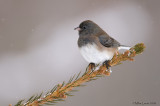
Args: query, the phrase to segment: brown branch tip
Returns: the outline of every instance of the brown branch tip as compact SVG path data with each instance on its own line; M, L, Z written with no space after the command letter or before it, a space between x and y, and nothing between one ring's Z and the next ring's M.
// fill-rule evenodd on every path
M97 70L94 70L93 72L93 66L90 64L87 68L85 72L81 75L81 73L79 73L75 78L75 76L70 78L70 81L69 79L68 83L63 82L62 84L59 84L56 86L45 95L42 98L42 93L38 96L32 96L29 100L24 103L22 102L25 100L21 100L14 106L39 106L45 104L47 105L54 104L58 101L64 101L65 98L67 98L67 96L73 96L70 93L77 90L73 90L73 88L81 86L84 86L83 83L93 80L97 79L98 77L105 76L110 76L110 71L108 71L105 65L99 66L101 67ZM144 51L145 47L146 46L142 43L138 43L140 44L137 44L129 50L128 50L121 54L120 53L116 53L113 57L111 61L109 61L109 64L111 67L119 64L123 61L130 60L128 61L133 61L133 57L134 57L138 54L142 53ZM8 106L12 106L11 104Z

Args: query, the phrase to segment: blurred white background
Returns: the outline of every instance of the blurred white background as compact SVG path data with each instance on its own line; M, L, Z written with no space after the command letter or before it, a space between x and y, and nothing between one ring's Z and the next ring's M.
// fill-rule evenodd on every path
M67 81L70 77L79 72L84 71L88 63L84 60L80 54L77 46L78 32L73 30L76 27L83 21L89 19L95 22L99 25L110 35L121 43L121 44L133 46L137 43L144 42L147 48L143 54L136 57L134 62L125 62L121 65L112 68L113 72L110 77L105 77L89 83L88 82L86 87L78 88L78 92L74 93L75 97L68 97L65 102L59 102L56 106L131 106L135 106L134 102L156 102L155 106L159 106L160 96L159 88L160 90L160 67L159 63L160 59L159 52L160 40L160 0L80 0L68 0L64 1L60 0L0 0L0 106L6 106L11 103L14 104L21 99L27 99L34 94L39 94L41 91L46 92L52 88L55 85L63 81Z

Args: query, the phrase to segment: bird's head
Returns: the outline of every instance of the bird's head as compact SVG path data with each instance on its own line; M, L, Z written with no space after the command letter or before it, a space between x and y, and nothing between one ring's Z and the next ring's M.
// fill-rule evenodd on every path
M79 35L82 36L88 36L95 35L101 32L104 32L97 24L90 20L85 20L87 21L82 21L84 22L80 23L79 27L78 27L74 29L79 31Z

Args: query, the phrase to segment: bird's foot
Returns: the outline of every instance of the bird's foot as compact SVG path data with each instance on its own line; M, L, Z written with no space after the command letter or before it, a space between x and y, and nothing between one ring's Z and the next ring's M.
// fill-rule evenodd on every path
M91 63L87 66L90 67L93 72L95 69L95 63Z
M109 63L109 60L107 60L102 64L105 65L106 65L107 70L110 70L110 66L111 67Z
M110 75L112 73L111 66L109 63L109 60L107 60L102 64L106 66L107 70L106 71L107 75Z

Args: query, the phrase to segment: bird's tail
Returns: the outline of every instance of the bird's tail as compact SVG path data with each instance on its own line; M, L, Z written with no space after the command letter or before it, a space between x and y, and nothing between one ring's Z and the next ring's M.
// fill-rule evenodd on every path
M131 47L123 45L122 45L118 47L118 50L125 49L125 50L129 50Z

